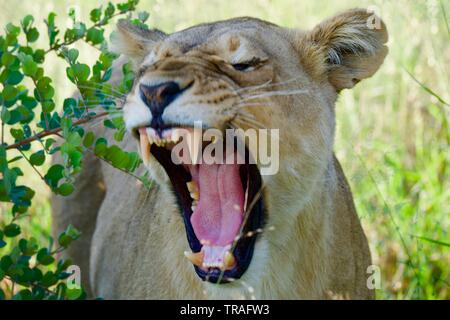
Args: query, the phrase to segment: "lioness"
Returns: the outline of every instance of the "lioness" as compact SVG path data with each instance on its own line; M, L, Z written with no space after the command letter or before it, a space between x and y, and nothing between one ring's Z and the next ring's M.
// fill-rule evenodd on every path
M374 74L386 56L387 31L383 22L364 10L356 9L345 12L323 22L310 31L288 29L254 18L238 18L195 26L172 34L143 29L123 21L119 23L114 48L132 61L136 72L135 83L124 104L124 119L129 132L122 145L126 150L136 150L136 141L145 164L156 184L150 191L129 176L94 158L87 158L75 192L70 198L55 199L55 230L61 230L71 223L83 232L82 238L73 245L68 253L81 268L83 280L94 296L109 298L159 299L163 298L200 299L208 298L317 299L336 298L365 299L374 298L374 292L367 287L367 269L371 262L368 244L355 210L350 189L333 151L335 124L335 103L339 92ZM279 171L272 175L260 175L260 163L228 164L175 164L171 156L177 130L193 128L195 121L201 121L203 128L215 128L222 132L228 128L258 128L279 129Z

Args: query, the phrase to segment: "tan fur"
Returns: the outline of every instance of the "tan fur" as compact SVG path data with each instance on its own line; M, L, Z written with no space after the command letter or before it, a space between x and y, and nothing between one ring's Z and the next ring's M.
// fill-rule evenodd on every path
M82 214L91 217L95 232L88 228L83 231L92 244L82 243L72 251L90 252L90 269L86 268L86 255L77 257L85 273L89 273L91 287L94 295L109 298L159 299L164 298L197 299L208 298L317 299L341 297L353 299L374 298L374 292L368 289L366 269L372 263L367 242L354 207L351 192L341 168L333 153L335 123L334 106L338 92L373 74L382 62L387 50L384 44L387 39L387 29L371 30L364 24L369 15L363 10L352 10L324 22L310 32L282 28L257 19L241 18L197 26L166 36L136 29L123 23L119 25L120 37L117 47L132 58L139 76L137 83L150 83L169 79L179 82L181 86L194 81L192 90L176 99L165 111L162 120L181 125L192 125L194 120L201 120L209 126L222 129L231 121L244 128L254 127L256 123L264 128L280 128L280 171L274 176L264 176L264 200L268 213L267 227L258 237L252 262L242 278L229 284L218 285L202 282L183 253L188 247L183 222L166 174L154 159L147 168L156 182L150 192L132 178L102 162L101 175L107 188L106 195L88 192L95 184L86 185L86 190L75 195L80 202L92 203L92 211L101 204L99 212L80 212L74 199L62 200L64 210L55 210L55 215L60 221L76 223ZM290 80L289 86L277 86L258 91L305 89L304 93L257 98L250 102L261 104L256 107L246 107L241 110L256 119L254 123L239 119L234 107L240 100L235 90L268 82L275 84ZM140 100L135 87L125 102L124 118L129 129L148 124L151 114ZM237 72L230 65L245 61L255 56L261 58L263 64L252 72ZM98 176L98 165L85 164L84 178ZM128 134L121 145L126 149L136 150L135 142Z

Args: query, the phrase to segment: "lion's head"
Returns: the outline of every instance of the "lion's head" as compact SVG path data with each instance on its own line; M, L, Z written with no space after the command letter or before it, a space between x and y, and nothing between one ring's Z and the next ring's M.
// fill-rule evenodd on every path
M339 92L374 74L386 56L387 33L383 22L371 24L372 15L360 9L348 11L324 22L308 32L285 28L255 18L239 18L199 25L168 35L159 31L143 29L128 22L118 23L118 36L115 41L116 50L132 59L136 73L135 83L124 104L124 117L127 127L139 141L142 156L153 177L178 203L180 214L183 219L191 252L186 253L200 278L215 282L223 282L242 277L256 254L263 259L264 241L271 241L271 237L288 238L292 220L319 190L327 177L327 171L332 159L335 124L334 105ZM279 145L276 149L269 143L269 151L279 152L279 165L275 174L261 175L261 158L253 165L246 151L244 164L174 163L172 154L176 144L185 137L180 134L180 128L192 133L195 122L200 122L203 129L215 128L218 133L230 128L253 129L279 129ZM224 147L224 141L201 142L200 149L204 149L214 143ZM260 232L271 226L277 229L278 233ZM231 150L233 159L238 158L236 150ZM277 137L269 134L269 140Z

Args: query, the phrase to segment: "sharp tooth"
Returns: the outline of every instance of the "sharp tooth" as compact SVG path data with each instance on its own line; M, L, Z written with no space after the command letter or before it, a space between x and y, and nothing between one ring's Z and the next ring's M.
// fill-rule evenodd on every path
M225 270L230 269L235 266L236 260L234 256L230 251L226 251L225 255L224 256L224 261L223 266Z
M190 193L191 198L195 200L199 200L199 189L197 183L194 181L191 181L187 182L187 188Z
M147 135L143 134L141 134L140 137L140 143L141 155L144 163L146 166L149 162L150 154L150 144Z
M190 181L186 183L187 187L187 188L190 193L198 193L199 191L197 183L194 181Z
M197 206L194 202L191 207L192 212L194 212Z
M202 252L195 253L187 251L185 251L184 254L193 264L199 267L201 267L203 264L204 253Z
M199 200L199 193L197 192L191 192L190 194L191 198L195 200Z
M175 143L177 143L180 139L180 133L179 129L174 129L171 136L171 141Z

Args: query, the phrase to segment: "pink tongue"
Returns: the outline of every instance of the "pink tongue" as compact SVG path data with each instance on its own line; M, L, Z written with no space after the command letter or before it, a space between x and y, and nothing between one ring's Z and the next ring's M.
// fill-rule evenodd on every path
M243 209L245 196L240 177L238 164L201 164L195 167L191 167L191 175L199 187L200 197L198 204L191 217L191 223L197 238L201 241L206 240L209 246L224 246L233 242L239 231L243 218Z

